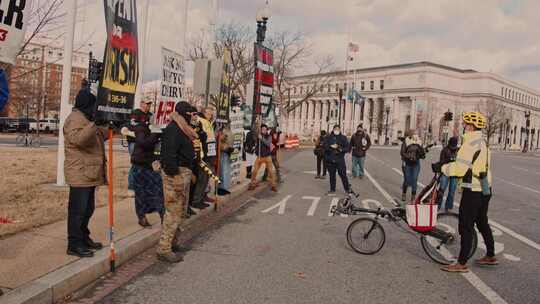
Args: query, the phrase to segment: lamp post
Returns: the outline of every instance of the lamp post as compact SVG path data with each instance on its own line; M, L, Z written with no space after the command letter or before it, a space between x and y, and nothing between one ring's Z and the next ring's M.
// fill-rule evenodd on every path
M268 20L270 16L270 12L268 6L268 0L267 0L264 9L258 11L256 18L257 25L256 36L256 40L254 52L254 65L257 69L258 61L258 54L257 54L259 47L262 47L266 36L267 24ZM252 115L251 130L255 129L255 127L259 127L261 123L262 117L261 113L258 113L259 111L260 104L258 104L258 90L260 90L260 83L256 83L258 81L255 76L254 83L253 113Z
M530 110L526 110L528 111L525 111L526 124L525 131L525 139L524 146L522 152L524 153L528 152L528 145L529 135L530 117L531 113Z
M385 137L385 145L389 145L388 130L388 123L390 110L390 106L386 106L385 110L386 114Z
M257 36L256 40L258 45L259 43L261 46L264 41L266 36L267 24L270 14L268 6L268 1L266 1L265 7L257 13L256 22L257 20Z

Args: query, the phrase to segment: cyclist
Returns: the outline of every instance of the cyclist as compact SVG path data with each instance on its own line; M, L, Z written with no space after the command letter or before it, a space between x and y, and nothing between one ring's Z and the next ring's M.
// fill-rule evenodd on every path
M462 179L461 186L463 190L459 209L459 231L461 238L461 245L459 257L457 263L443 267L442 271L455 272L469 272L466 265L472 245L472 237L475 223L480 232L486 245L487 255L475 262L480 265L497 265L499 261L495 258L494 249L494 241L492 232L488 223L487 215L491 191L490 153L481 131L486 127L486 118L480 112L465 112L462 117L464 130L463 143L457 154L456 161L443 165L441 170L443 174L449 177L457 177Z

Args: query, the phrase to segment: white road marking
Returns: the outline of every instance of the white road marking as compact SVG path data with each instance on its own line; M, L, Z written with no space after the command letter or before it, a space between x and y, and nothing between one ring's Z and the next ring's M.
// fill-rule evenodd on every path
M540 244L537 243L523 236L504 226L492 220L489 220L490 225L491 225L497 228L511 236L533 248L534 248L540 251Z
M332 212L332 208L333 206L337 206L339 199L340 198L333 198L330 204L328 215L330 217L334 216L333 215ZM341 217L345 217L345 218L349 216L346 214L340 214Z
M503 179L496 177L495 178L495 179L513 186L526 190L539 194L540 194L540 191L524 186L513 183L514 182L507 181Z
M508 260L515 262L521 261L522 260L518 257L510 254L505 254L507 253L503 254L503 257L507 259Z
M540 173L539 172L535 172L527 169L515 166L512 166L512 168L522 171L537 175L540 175Z
M394 171L401 176L403 176L403 172L399 170L396 168L392 168L393 172ZM417 183L420 187L425 188L426 186L420 182L417 182Z
M312 200L312 203L307 213L307 216L313 216L319 203L321 199L320 197L304 196L301 198L307 200Z
M284 214L287 202L292 196L293 195L288 195L276 204L260 212L265 213L267 213L274 209L279 207L278 212L280 215Z
M503 299L492 289L487 285L477 276L471 271L467 273L462 273L463 277L464 277L490 302L500 304L506 304L507 302ZM392 198L387 191L383 189L377 181L366 171L366 175L377 189L378 189L385 198L391 202L394 203ZM450 255L447 256L450 258Z

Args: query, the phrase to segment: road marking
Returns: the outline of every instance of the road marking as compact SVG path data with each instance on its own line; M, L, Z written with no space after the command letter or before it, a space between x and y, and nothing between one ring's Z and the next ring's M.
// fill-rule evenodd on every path
M330 217L332 217L333 216L332 209L335 205L336 207L339 201L339 198L333 198L330 204L328 215ZM341 217L348 217L348 215L346 214L340 214Z
M503 299L492 289L487 285L477 276L473 273L470 269L468 273L462 273L463 277L464 277L491 303L506 304L507 302ZM393 202L392 198L387 191L383 189L377 181L366 171L366 175L377 189L378 189L385 198L391 202ZM449 251L448 254L449 257Z
M505 254L507 253L503 254L503 258L504 257L508 260L515 262L518 262L522 260L518 257L510 254Z
M522 189L530 191L535 193L540 194L540 191L524 186L513 183L497 177L495 177L495 179L500 181L514 186Z
M494 226L495 227L513 237L530 246L531 247L536 249L540 251L540 244L537 243L523 236L504 226L492 220L489 220L490 225Z
M280 215L284 214L287 202L292 196L293 195L288 195L276 204L260 212L265 213L267 213L274 209L279 207L278 212Z
M534 172L530 170L523 168L515 166L512 166L512 168L522 171L537 175L540 175L540 173L536 172Z
M396 168L392 168L393 172L394 171L398 174L403 177L403 175L402 171L401 171ZM420 182L417 182L417 183L420 187L425 188L426 186Z
M320 197L304 196L301 198L307 200L312 200L312 203L307 213L307 216L313 216L319 203L321 199Z
M389 202L394 205L398 205L388 192L382 188L380 184L375 180L367 170L365 170L365 174L372 183L387 200Z

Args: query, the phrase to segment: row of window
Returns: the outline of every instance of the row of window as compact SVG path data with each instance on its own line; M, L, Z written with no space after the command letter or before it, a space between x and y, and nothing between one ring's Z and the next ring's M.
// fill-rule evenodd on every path
M509 88L503 87L501 87L501 96L507 99L508 99L526 104L530 106L540 107L540 98L537 96L530 95L526 93L520 92Z
M311 90L315 90L320 93L325 93L325 88L327 93L333 93L331 92L337 93L341 88L345 93L348 88L348 83L343 83L340 87L340 83L333 84L322 85L317 89L314 85L313 87L307 86L301 86L292 88L293 94L301 94L314 92ZM360 81L360 91L365 91L367 82L365 81ZM375 90L375 80L370 80L369 83L369 90ZM379 80L379 90L384 90L384 80ZM356 89L356 85L355 81L350 83L350 88Z

